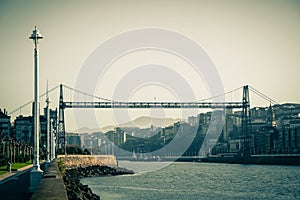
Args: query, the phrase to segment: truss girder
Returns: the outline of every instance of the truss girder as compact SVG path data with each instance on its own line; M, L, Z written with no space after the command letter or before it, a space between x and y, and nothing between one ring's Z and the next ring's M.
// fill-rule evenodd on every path
M63 102L63 107L66 108L139 108L139 109L143 108L147 109L148 108L165 108L174 109L179 108L210 108L214 109L229 108L242 108L244 103L240 102Z

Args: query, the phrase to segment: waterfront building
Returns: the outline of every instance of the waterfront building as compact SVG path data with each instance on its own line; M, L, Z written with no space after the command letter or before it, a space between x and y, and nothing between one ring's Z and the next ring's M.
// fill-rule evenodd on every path
M276 121L278 129L279 128L289 128L289 127L293 128L299 126L300 126L300 104L287 103L285 104L278 104L273 106L273 110L276 117Z
M161 130L161 138L163 139L163 143L165 144L170 142L174 137L176 132L175 131L175 127L173 126L169 126L164 128Z
M236 140L229 140L228 143L228 149L230 153L237 153L242 150L242 144L243 140L239 139L234 139Z
M42 151L41 156L42 158L46 158L47 152L47 117L43 115L40 115L40 120L39 118L40 124L40 146Z
M14 135L17 141L22 141L26 143L31 144L33 143L33 117L31 116L27 116L19 115L14 121ZM40 146L42 147L43 151L46 151L47 137L46 138L47 130L47 109L44 109L44 114L40 116ZM56 134L57 120L57 110L50 110L50 122L52 123L50 127L52 127L51 130L52 134Z
M198 126L199 122L199 120L198 116L194 117L196 116L190 116L192 117L188 117L188 124L191 126Z
M256 132L266 126L276 126L275 115L274 111L273 113L273 108L271 105L267 108L268 107L257 107L253 108L250 110L251 114L251 128L253 132Z
M230 138L234 138L236 128L235 127L234 120L235 122L235 115L231 114L227 114L225 119L225 122L224 126L223 131L222 137L223 136L222 140L225 142L229 140Z
M29 144L33 144L33 117L31 116L27 116L19 115L14 121L15 136L17 141L21 141L26 143Z
M251 122L251 128L252 132L254 132L258 131L263 127L266 125L266 121L265 118L258 118L252 117Z
M277 123L276 125L275 117L275 114L273 110L273 106L272 108L271 103L269 107L267 110L266 122L266 126L276 127Z
M33 117L31 116L27 116L19 115L14 121L14 132L16 140L19 141L24 142L28 144L33 144ZM40 116L40 144L42 151L43 152L41 156L45 155L46 151L46 142L47 124L47 120L44 116Z
M295 153L300 153L300 127L295 127L291 128L285 128L279 129L278 135L278 139L277 150L279 153L284 153L288 154Z
M219 155L225 153L227 151L227 147L228 148L226 143L221 143L219 142L214 145L212 150L208 152L211 154L209 155Z
M83 133L82 135L81 133L80 139L81 137L81 141L83 141L83 147L88 148L86 147L90 147L91 142L89 141L91 140L88 133Z
M80 136L76 133L68 133L67 132L66 137L67 144L72 145L74 145L78 147L81 147L81 141Z
M8 116L7 112L4 108L3 112L0 108L0 134L1 132L4 136L9 137L11 136L11 129L10 116Z
M290 120L289 124L290 128L295 128L300 127L300 116L297 118L293 118L295 119Z
M199 121L199 126L201 126L202 132L204 134L206 134L211 120L211 112L206 112L208 113L201 113L198 115Z
M261 118L264 119L266 115L266 108L264 107L255 107L251 109L250 110L251 117L257 118Z
M267 154L276 153L278 144L277 145L278 136L278 132L276 128L277 127L268 126L266 126L260 129L255 132L252 132L250 140L250 148L251 154Z
M106 134L106 135L108 138L113 144L118 146L126 142L126 132L125 132L121 129L118 127L113 131L108 131Z

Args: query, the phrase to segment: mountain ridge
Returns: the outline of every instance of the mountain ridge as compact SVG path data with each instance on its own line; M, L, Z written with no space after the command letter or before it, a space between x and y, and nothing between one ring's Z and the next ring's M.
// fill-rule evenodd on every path
M91 129L87 127L82 127L74 131L70 131L72 132L81 134L85 133L104 132L104 133L111 130L115 130L113 129L117 127L124 128L135 128L137 127L142 129L146 128L150 128L151 126L158 127L166 127L172 125L177 122L181 120L182 119L176 118L153 118L146 116L142 116L137 118L132 121L127 122L119 125L109 125L101 128L95 129Z

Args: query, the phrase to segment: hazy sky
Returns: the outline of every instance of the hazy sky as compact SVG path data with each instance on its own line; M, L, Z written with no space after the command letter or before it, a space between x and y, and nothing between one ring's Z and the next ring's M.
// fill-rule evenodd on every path
M189 37L203 48L214 63L223 83L224 90L228 91L248 84L266 94L281 103L300 101L299 83L300 61L300 1L187 1L40 1L20 1L0 0L0 67L1 81L0 88L1 94L0 107L11 111L33 99L33 43L28 39L35 25L45 37L40 43L40 91L44 93L48 79L50 88L62 83L72 87L74 86L83 63L94 49L106 40L117 34L138 28L151 27L173 30ZM131 100L139 100L143 95L152 93L143 100L176 100L176 95L166 88L153 84L137 88L131 95ZM147 52L130 55L136 58L122 58L115 64L107 78L118 82L118 66L132 65L134 59L144 60ZM180 60L175 63L176 58L163 53L157 55L157 52L148 52L152 59L157 60L163 56L162 62L180 73ZM73 112L68 110L65 115L68 121L67 129L72 130L85 124L76 125L72 119ZM108 111L102 111L101 125L113 124L113 120ZM57 107L58 91L51 95L52 107ZM109 92L101 91L95 94L108 98L113 98ZM22 114L28 115L31 107L22 110ZM195 94L196 98L205 98L207 94ZM44 98L40 104L44 107ZM19 114L17 111L12 117ZM183 67L187 63L181 63Z

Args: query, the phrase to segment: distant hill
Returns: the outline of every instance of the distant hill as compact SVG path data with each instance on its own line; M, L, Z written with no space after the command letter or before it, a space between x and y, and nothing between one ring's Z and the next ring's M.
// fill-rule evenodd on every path
M153 118L145 116L141 116L143 117L136 118L135 120L116 126L109 125L111 126L106 126L100 129L92 129L85 127L83 127L74 131L76 133L85 133L102 132L106 132L110 130L114 130L115 127L128 127L149 128L150 128L152 124L155 127L165 127L170 126L179 121L181 120L178 118Z
M144 116L142 117L136 118L136 119L130 122L125 123L120 125L120 127L133 127L146 128L150 128L151 126L152 125L156 127L166 127L172 125L176 122L180 121L180 119L166 118L153 118Z
M85 127L81 127L83 128L80 128L74 131L69 131L67 132L81 133L90 133L97 132L101 132L101 130L99 129L92 129Z

